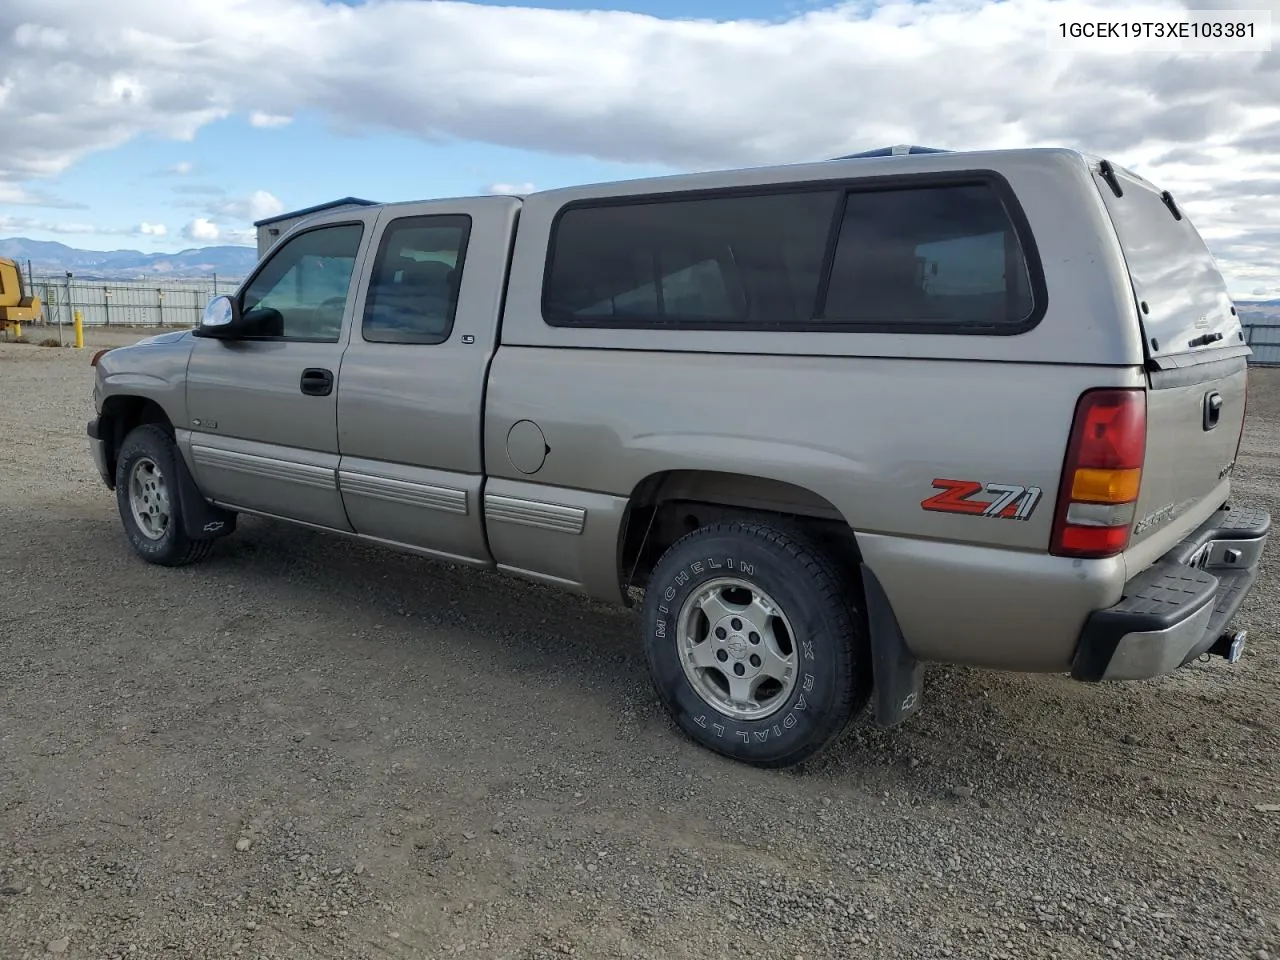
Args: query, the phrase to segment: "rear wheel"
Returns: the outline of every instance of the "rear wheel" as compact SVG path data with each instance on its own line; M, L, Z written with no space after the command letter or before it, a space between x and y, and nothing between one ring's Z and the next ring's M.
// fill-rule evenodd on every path
M854 592L825 553L800 532L755 521L705 526L674 543L659 561L647 587L643 613L647 651L657 693L677 724L697 742L719 753L759 766L784 768L810 758L834 741L868 700L870 685L866 633Z
M181 566L203 559L212 548L212 540L195 540L187 536L182 520L176 461L180 455L173 441L163 429L153 424L145 424L133 429L122 443L117 459L115 487L119 514L127 537L136 553L148 562L168 566Z

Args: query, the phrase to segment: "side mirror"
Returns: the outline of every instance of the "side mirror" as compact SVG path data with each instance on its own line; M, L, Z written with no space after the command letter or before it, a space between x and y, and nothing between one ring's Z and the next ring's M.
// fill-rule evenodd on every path
M234 338L238 335L235 331L239 327L240 313L237 302L231 297L223 295L214 297L206 305L200 322L193 331L193 336L223 339Z
M223 295L212 298L204 310L200 324L192 331L194 336L227 340L250 339L264 337L277 337L283 335L283 316L273 308L259 308L242 313L238 299Z

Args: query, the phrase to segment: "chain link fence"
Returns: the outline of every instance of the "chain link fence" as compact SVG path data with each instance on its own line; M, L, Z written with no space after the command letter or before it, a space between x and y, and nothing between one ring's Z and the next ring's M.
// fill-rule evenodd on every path
M42 322L53 324L72 324L74 311L79 310L85 326L191 326L198 323L206 305L213 296L232 293L240 282L239 278L212 277L207 279L160 281L85 280L36 274L30 281L30 293L42 299Z

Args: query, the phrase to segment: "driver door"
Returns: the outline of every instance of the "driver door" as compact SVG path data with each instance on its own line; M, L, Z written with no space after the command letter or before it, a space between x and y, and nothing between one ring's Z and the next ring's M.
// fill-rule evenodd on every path
M350 532L337 484L338 448L336 411L338 370L347 339L350 307L378 213L357 213L301 231L276 247L238 294L242 312L271 307L281 315L281 335L239 340L196 339L186 377L189 425L185 440L198 484L207 497L231 507Z

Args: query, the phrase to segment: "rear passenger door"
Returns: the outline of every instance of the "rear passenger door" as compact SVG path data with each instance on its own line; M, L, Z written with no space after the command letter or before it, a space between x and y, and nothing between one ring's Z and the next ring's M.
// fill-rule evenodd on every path
M491 562L478 503L484 474L481 435L485 380L496 337L510 243L520 201L509 197L488 197L469 200L400 205L384 210L372 267L343 358L337 393L337 428L341 457L338 479L346 512L356 533L459 562L489 566Z

